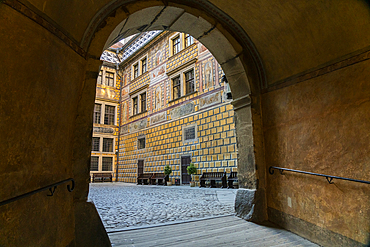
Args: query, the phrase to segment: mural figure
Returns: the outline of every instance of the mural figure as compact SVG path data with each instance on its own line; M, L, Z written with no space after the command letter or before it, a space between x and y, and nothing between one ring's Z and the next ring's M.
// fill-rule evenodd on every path
M159 64L161 61L162 60L161 51L159 50L156 54L155 62L155 66L159 65Z
M205 77L205 87L203 88L208 88L213 86L213 77L212 62L210 61L205 64L204 72L205 71L204 73Z
M161 88L159 85L156 89L155 94L155 109L159 109L161 106Z

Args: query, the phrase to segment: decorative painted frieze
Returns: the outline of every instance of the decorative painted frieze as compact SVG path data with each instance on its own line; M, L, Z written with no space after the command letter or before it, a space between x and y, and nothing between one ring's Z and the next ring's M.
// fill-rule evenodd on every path
M106 88L97 87L96 90L96 98L106 99L113 100L118 100L118 97L116 91L114 89Z
M151 125L162 122L167 120L167 112L165 111L163 112L162 112L150 117L150 123Z
M96 133L106 133L113 134L115 132L113 128L99 127L93 127L93 132Z
M195 111L195 107L193 102L190 103L176 107L170 110L171 120L176 119L183 116L187 115L194 112Z
M210 106L215 105L213 104L221 103L221 91L214 93L210 95L203 97L199 99L199 105L200 109Z
M147 127L147 118L144 119L136 122L135 122L131 124L130 125L130 132L135 132L139 130L143 129Z

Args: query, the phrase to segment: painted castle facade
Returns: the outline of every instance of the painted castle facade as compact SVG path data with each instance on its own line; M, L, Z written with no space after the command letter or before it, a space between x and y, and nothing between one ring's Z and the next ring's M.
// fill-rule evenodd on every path
M237 171L237 150L233 108L227 82L220 66L210 52L199 42L187 34L168 32L161 32L148 43L120 64L118 74L121 79L120 91L121 95L118 123L120 130L117 141L119 157L116 177L118 181L136 183L136 179L139 173L146 173L163 172L165 165L170 165L173 171L169 179L184 184L189 183L190 177L187 173L186 167L193 162L198 169L195 181L199 181L199 177L203 172L216 171Z

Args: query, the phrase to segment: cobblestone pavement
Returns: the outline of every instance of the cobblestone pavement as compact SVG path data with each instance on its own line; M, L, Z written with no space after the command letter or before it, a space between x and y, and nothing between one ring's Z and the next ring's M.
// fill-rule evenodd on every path
M130 227L136 227L148 225L197 219L214 216L225 215L234 213L234 202L236 191L231 189L207 188L201 188L186 186L165 186L137 185L125 183L95 183L90 185L89 200L94 203L102 219L104 225L108 231Z

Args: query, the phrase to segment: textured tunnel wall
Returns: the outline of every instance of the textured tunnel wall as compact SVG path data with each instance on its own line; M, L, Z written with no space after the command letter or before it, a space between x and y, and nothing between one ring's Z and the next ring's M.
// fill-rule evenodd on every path
M0 25L0 65L1 85L0 108L0 135L3 140L0 145L2 152L0 170L0 199L4 200L55 183L73 176L72 158L73 152L72 148L75 128L76 109L81 91L85 60L67 46L59 39L38 24L6 5L0 5L0 22L7 25ZM0 207L0 246L67 246L74 238L74 215L73 198L74 192L68 192L65 183L57 188L54 197L47 197L48 191L43 192L10 204Z
M369 152L370 106L369 59L302 82L294 85L270 92L263 95L264 130L267 166L277 166L306 171L370 181ZM269 219L303 236L316 241L327 246L359 246L353 240L365 244L369 240L370 220L370 189L369 185L334 179L334 184L329 184L325 178L286 172L282 176L276 170L274 175L267 175Z
M2 160L0 167L0 199L6 199L70 177L76 178L76 190L70 193L61 185L52 198L46 197L46 192L0 208L0 245L23 246L74 246L76 238L88 239L98 246L104 246L96 238L107 241L94 207L85 203L88 191L88 177L92 113L94 99L95 81L100 63L99 56L110 33L118 23L134 12L151 6L162 5L164 1L81 1L5 0L0 2L0 19L6 25L0 25L0 73L1 77L0 122ZM298 74L317 69L365 50L369 50L369 8L365 1L343 1L307 2L286 1L279 3L268 1L189 1L187 9L211 23L223 34L231 31L218 22L212 22L212 18L224 21L225 15L217 15L205 6L211 2L239 24L252 40L265 66L267 91L260 97L257 82L260 78L248 50L230 35L225 35L239 56L236 60L225 56L224 70L233 72L235 84L239 79L239 73L247 71L252 93L251 100L243 94L248 93L245 74L239 88L232 84L233 92L240 98L234 102L246 131L245 136L253 136L253 143L247 142L245 148L254 153L255 163L249 164L246 156L241 157L241 164L249 169L242 178L246 188L264 190L265 172L264 161L266 156L267 165L291 166L293 168L366 179L369 172L368 139L369 107L365 97L369 92L368 62L363 62L310 79L305 78L298 84L279 89L280 81L290 77L294 81ZM364 243L369 231L368 187L335 181L335 185L328 185L325 181L288 174L284 176L267 174L269 216L271 220L312 239L325 242L342 236ZM185 1L168 1L171 6L179 7ZM322 240L318 234L324 232L329 240ZM242 66L233 66L240 59ZM91 45L87 37L94 37ZM313 235L305 235L308 228ZM212 46L211 35L207 45ZM223 49L215 46L210 50ZM288 206L288 196L292 207Z

